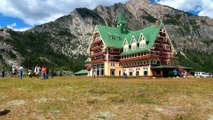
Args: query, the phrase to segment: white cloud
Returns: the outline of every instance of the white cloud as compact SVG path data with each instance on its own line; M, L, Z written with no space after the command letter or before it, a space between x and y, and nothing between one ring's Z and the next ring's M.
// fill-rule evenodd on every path
M17 26L16 23L12 23L14 24L7 25L7 28L13 29L14 28Z
M17 28L17 24L15 23L7 25L7 28L14 29L12 30L19 31L25 31L31 28L32 27L29 27Z
M22 28L15 28L12 30L19 31L25 31L31 28L32 27L24 27Z
M111 5L117 2L127 2L127 0L116 0L118 1L112 0L65 0L18 0L1 0L0 9L0 13L1 13L6 16L15 17L17 17L24 20L27 24L32 25L40 24L55 20L57 18L69 13L74 9L80 7L86 7L92 9L101 4L104 5Z
M213 18L213 0L161 0L157 3L161 4L171 6L171 7L185 11L193 11L198 12L198 15L201 16L208 16L212 18Z

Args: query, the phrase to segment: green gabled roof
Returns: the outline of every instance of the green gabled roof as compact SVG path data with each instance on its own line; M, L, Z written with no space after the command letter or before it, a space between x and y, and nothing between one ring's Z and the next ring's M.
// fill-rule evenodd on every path
M87 58L84 62L85 63L89 63L91 60L91 58Z
M161 27L162 27L162 24L158 25L160 26L153 25L149 27L139 30L135 32L133 32L127 35L126 38L129 44L133 35L134 36L136 40L137 41L138 41L141 34L141 32L144 36L146 40L147 42L148 40L148 45L147 43L146 47L140 48L138 48L134 50L129 50L125 52L123 52L119 55L121 56L130 54L139 52L144 51L150 49L153 45L156 38L159 32Z
M137 42L139 39L142 33L146 40L147 41L149 42L146 47L142 48L138 48L134 50L130 50L125 52L123 52L119 55L122 55L120 56L130 54L143 51L150 49L153 45L156 38L159 32L161 27L163 26L162 21L158 26L154 25L145 28L140 30L135 31L131 31L126 28L122 26L115 27L111 27L99 25L97 25L97 27L99 31L100 35L102 38L107 47L122 48L122 47L125 37L127 40L129 44L133 36L136 40ZM123 29L125 30L122 30Z
M125 32L121 32L122 26L116 27L112 28L114 27L103 26L101 25L97 25L97 27L99 31L102 38L102 39L107 46L107 47L122 48L123 41L125 37L126 34L130 32L127 29Z
M81 70L73 74L77 75L88 74L88 72L85 68L84 70Z

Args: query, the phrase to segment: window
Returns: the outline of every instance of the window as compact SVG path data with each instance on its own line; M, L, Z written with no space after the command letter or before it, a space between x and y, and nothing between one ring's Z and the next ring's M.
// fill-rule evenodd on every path
M144 74L144 76L147 76L148 74L148 68L143 68Z
M113 48L110 48L110 52L113 52Z
M128 48L124 48L124 52L128 51Z
M115 66L115 63L111 63L111 66Z
M110 69L110 76L115 76L115 69Z
M134 37L133 37L131 41L131 49L134 50L137 48L137 43Z
M141 48L146 47L146 41L145 40L141 40L139 44L140 49Z
M133 43L135 45L132 45L132 50L135 50L137 47L138 46Z
M129 69L129 76L133 76L133 74L134 70L133 69Z
M139 76L139 71L136 71L136 76Z

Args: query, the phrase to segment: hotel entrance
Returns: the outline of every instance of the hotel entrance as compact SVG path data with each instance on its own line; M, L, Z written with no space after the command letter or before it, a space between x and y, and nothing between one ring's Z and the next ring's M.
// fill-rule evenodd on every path
M104 74L104 64L96 64L98 65L93 65L92 67L93 77L94 75L97 76L103 76Z

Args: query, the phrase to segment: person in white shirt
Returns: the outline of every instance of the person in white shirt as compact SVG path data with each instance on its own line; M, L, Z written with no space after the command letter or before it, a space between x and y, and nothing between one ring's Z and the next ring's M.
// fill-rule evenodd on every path
M19 75L20 79L22 79L23 73L23 69L22 64L19 68Z

